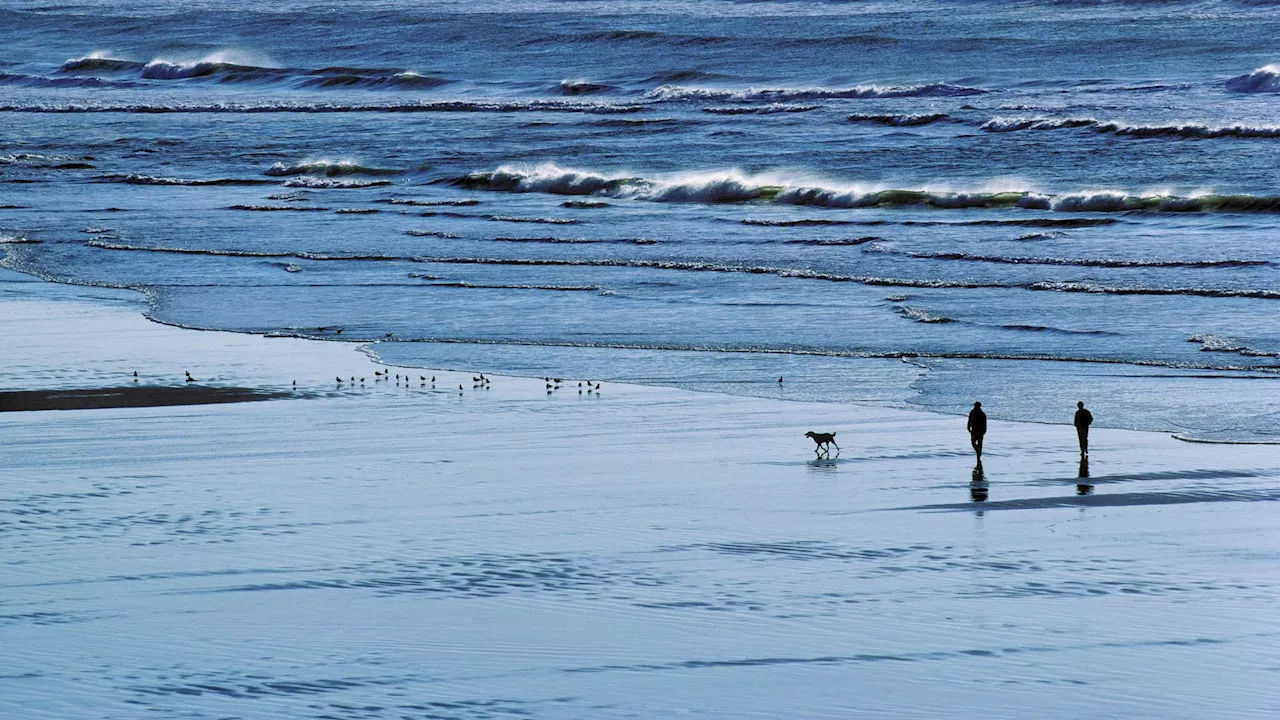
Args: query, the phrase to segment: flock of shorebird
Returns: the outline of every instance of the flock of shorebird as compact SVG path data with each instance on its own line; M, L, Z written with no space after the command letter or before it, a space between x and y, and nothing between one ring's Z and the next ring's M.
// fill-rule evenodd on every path
M590 379L577 382L578 394L588 394L597 395L601 393L601 383ZM335 382L340 387L366 387L366 378L353 376L348 378L335 375ZM543 377L547 395L551 395L562 388L567 381L562 378ZM489 390L493 381L482 372L472 378L472 390ZM419 387L425 388L429 382L431 389L437 389L437 376L418 375ZM374 383L388 382L394 377L390 369L385 371L375 370ZM395 373L394 378L396 386L410 387L412 379L408 373L403 374ZM188 371L184 371L184 383L197 383L196 378ZM139 383L139 373L135 370L132 374L134 383ZM465 393L464 384L458 384L459 396ZM298 384L297 380L292 380L292 386L296 389Z

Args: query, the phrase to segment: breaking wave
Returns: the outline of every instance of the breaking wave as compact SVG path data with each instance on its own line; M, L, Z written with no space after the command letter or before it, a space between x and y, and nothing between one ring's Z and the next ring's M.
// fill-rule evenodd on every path
M1051 130L1085 128L1100 133L1143 138L1162 137L1173 137L1193 139L1230 138L1280 138L1280 125L1267 125L1253 126L1241 125L1219 126L1195 123L1160 125L1137 125L1114 121L1105 121L1092 118L1068 118L1024 117L1004 118L998 117L987 121L980 126L983 131L1001 133L1029 130Z
M740 102L830 99L863 99L917 97L951 97L983 94L988 91L981 88L963 86L946 83L933 83L921 85L901 86L882 86L870 85L841 88L807 87L801 88L753 88L739 89L670 85L663 85L650 91L645 95L650 99L660 101L736 101Z
M274 164L263 173L268 176L279 177L302 175L333 177L352 175L366 175L377 176L396 175L403 172L397 169L372 167L364 166L352 161L334 161L319 160L292 164L278 162Z
M142 62L109 57L98 54L67 60L56 70L56 74L91 81L99 75L129 75L142 80L165 81L206 80L221 83L273 83L292 81L298 88L317 89L348 89L352 88L406 90L424 90L438 87L450 82L443 78L422 75L413 71L392 69L335 67L317 69L268 67L237 61L226 53L216 53L199 60L186 62L158 59Z
M818 105L808 105L777 103L772 103L767 105L757 106L727 106L702 108L703 112L722 115L769 114L792 113L802 113L817 109Z
M284 182L284 187L298 187L312 189L355 189L391 185L391 180L371 180L337 179L317 177L312 175L298 175Z
M1122 192L1106 191L1055 195L1024 190L965 192L954 192L850 186L838 187L802 184L786 176L750 175L732 170L651 178L629 175L610 175L544 164L535 166L503 166L494 171L473 173L440 181L468 189L524 193L531 192L565 195L593 195L661 202L719 203L761 202L845 209L868 208L923 207L941 209L1024 209L1063 212L1245 212L1280 213L1280 197L1272 196L1206 194L1186 197L1162 195L1132 195ZM1057 224L1057 221L1033 220L1026 224ZM1100 222L1089 218L1084 224L1096 224Z
M1231 92L1246 93L1267 93L1280 91L1280 66L1274 65L1268 65L1257 69L1248 74L1239 76L1229 79L1226 83L1226 89Z
M141 185L184 186L248 186L268 184L275 184L274 181L255 179L225 178L207 179L191 179L141 174L109 174L92 177L95 182Z

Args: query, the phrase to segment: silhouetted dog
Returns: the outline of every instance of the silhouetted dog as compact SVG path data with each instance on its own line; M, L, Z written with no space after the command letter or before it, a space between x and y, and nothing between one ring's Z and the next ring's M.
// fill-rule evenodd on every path
M840 449L838 445L835 441L836 432L828 433L818 433L810 431L805 433L805 436L813 440L816 444L815 453L819 455L825 454L829 455L830 446L834 446L838 453Z

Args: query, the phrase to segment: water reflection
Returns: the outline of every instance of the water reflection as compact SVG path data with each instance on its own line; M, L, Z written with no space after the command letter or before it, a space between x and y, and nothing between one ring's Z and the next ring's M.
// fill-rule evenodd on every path
M986 481L982 463L979 460L971 472L971 481L969 487L970 497L973 502L985 502L989 496L989 487Z
M1095 486L1085 481L1090 477L1088 459L1088 455L1082 455L1080 459L1077 484L1076 489L1078 495L1090 495L1093 491Z

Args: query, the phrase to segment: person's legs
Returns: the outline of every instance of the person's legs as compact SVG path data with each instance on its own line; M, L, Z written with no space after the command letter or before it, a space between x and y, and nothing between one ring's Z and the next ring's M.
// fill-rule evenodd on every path
M1080 449L1080 453L1084 455L1088 453L1088 427L1077 428L1078 437Z
M971 433L971 445L980 459L982 452L983 434Z

